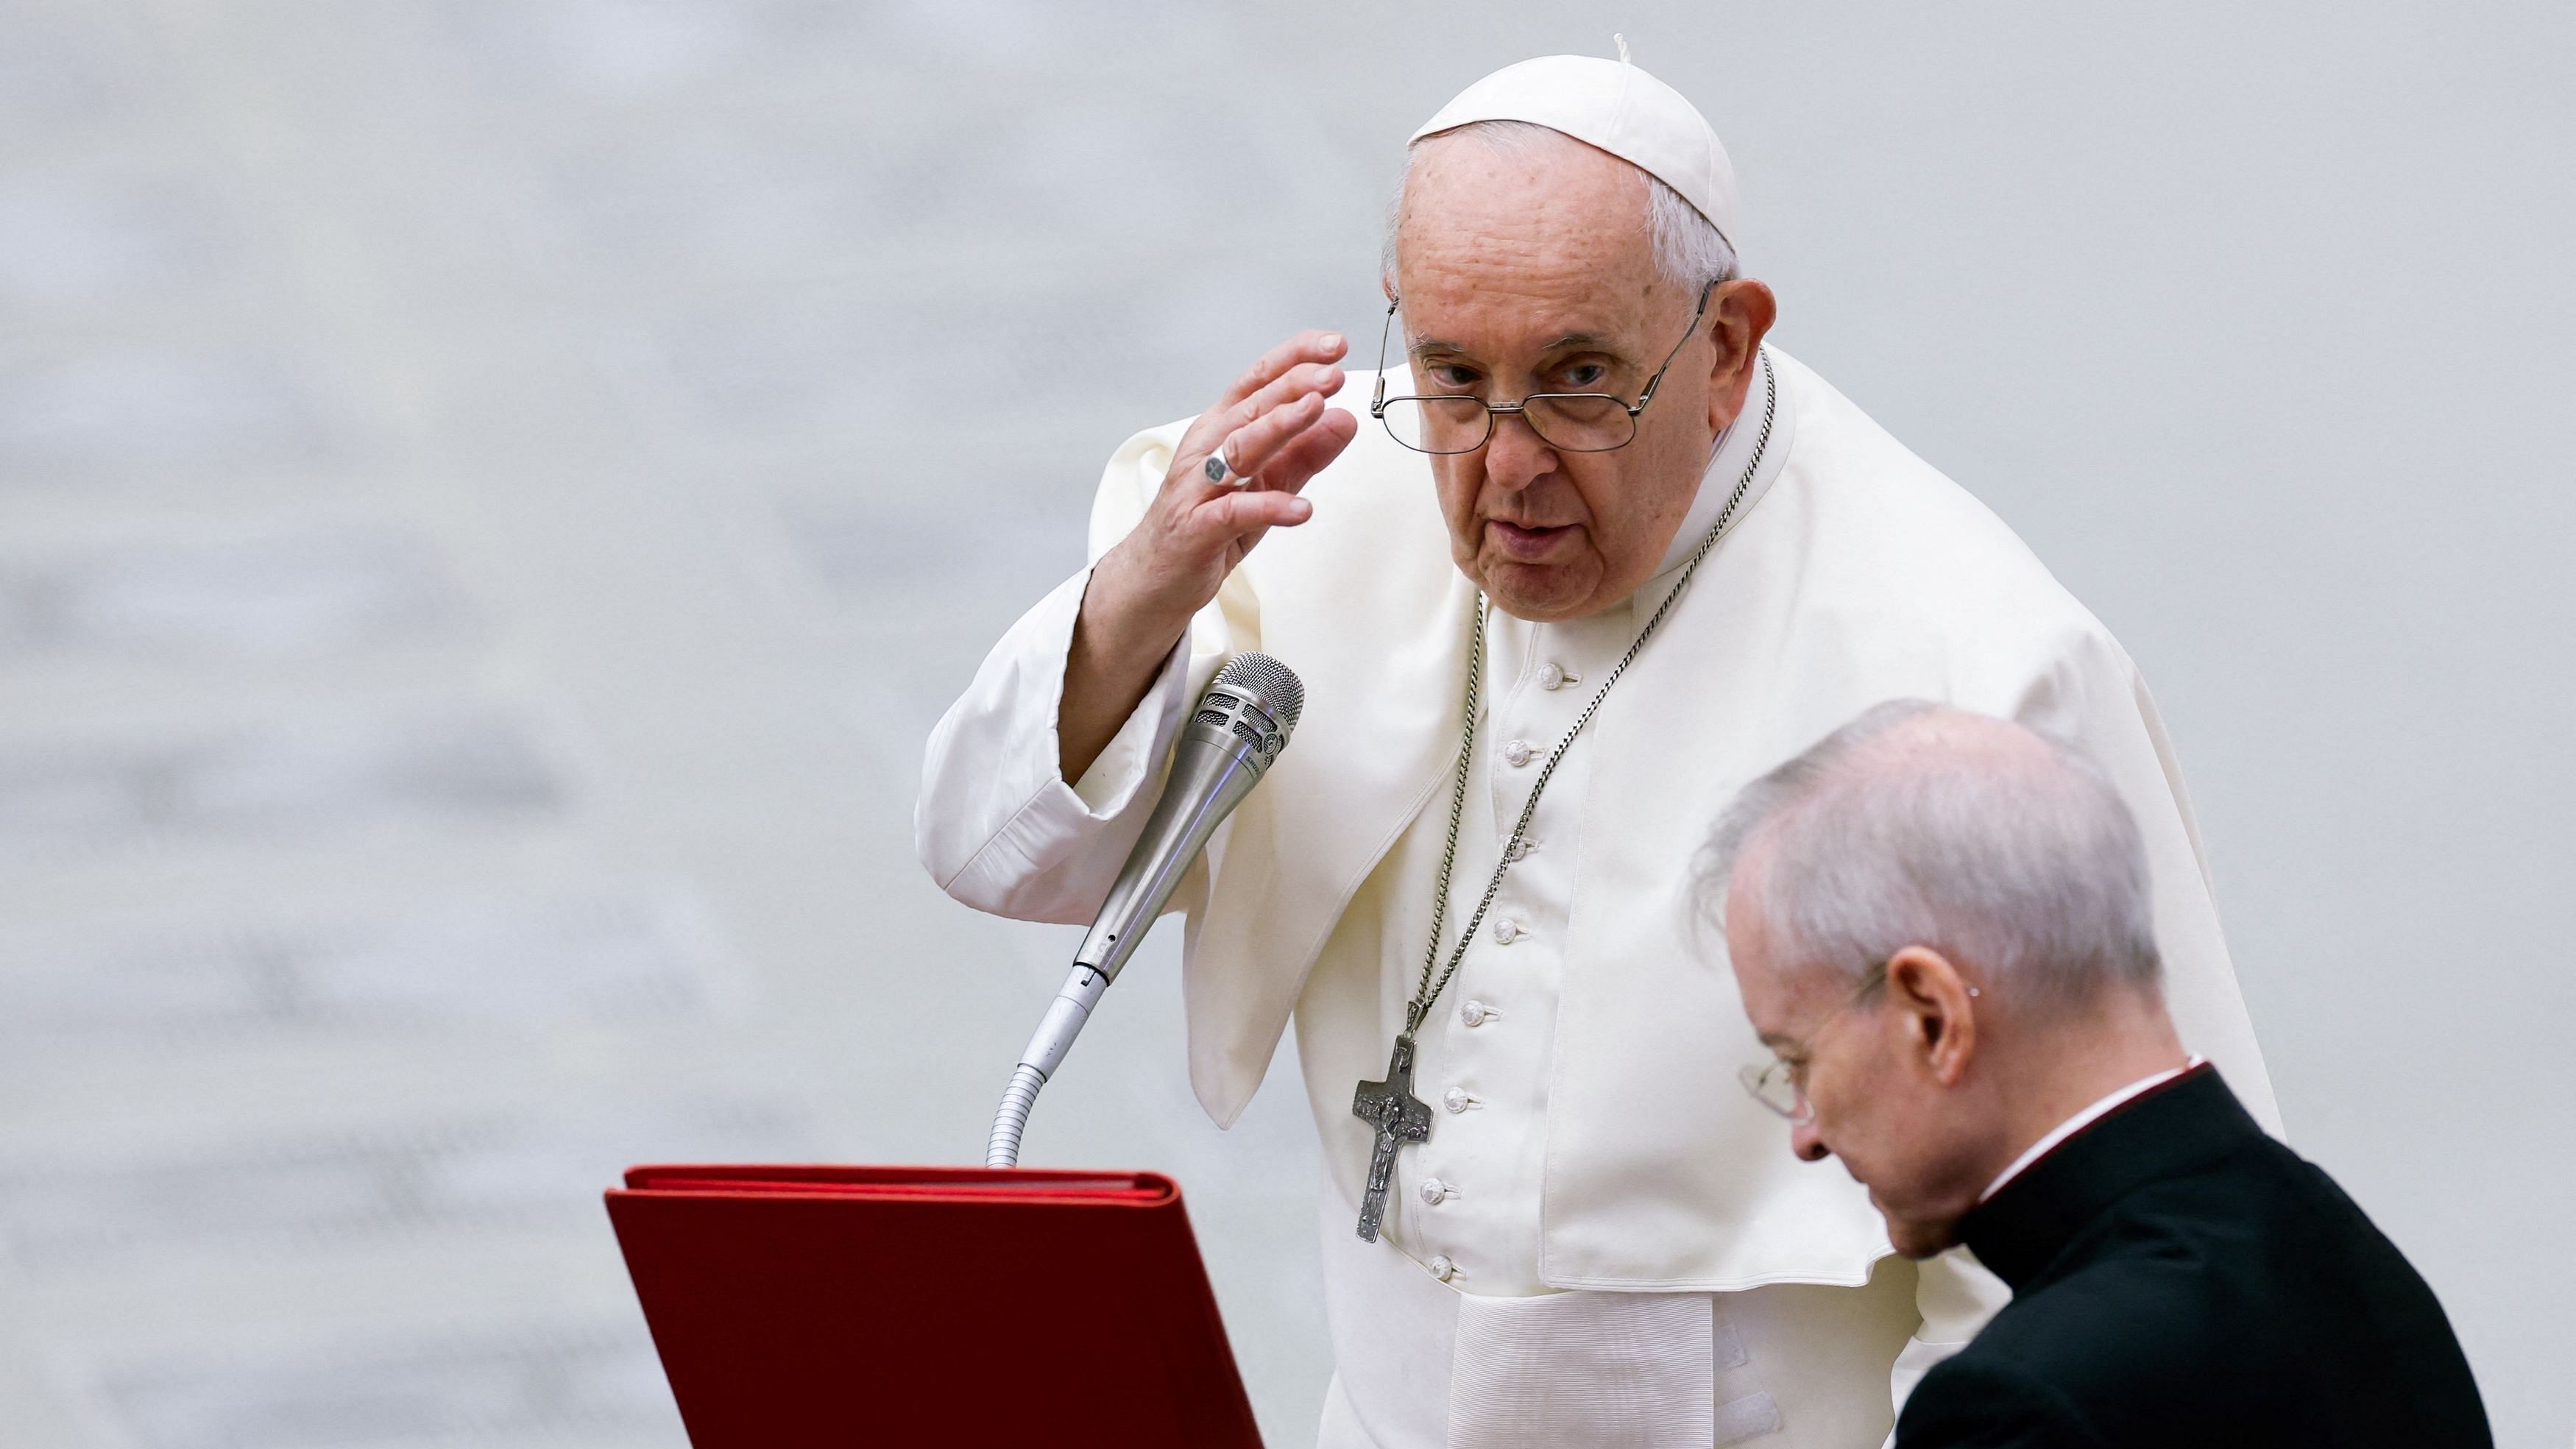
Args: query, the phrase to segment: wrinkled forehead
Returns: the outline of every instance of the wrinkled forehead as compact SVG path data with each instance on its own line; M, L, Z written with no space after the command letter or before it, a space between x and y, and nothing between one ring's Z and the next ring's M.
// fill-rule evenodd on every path
M1632 165L1570 138L1546 131L1544 141L1495 144L1473 135L1433 137L1419 144L1408 172L1396 236L1396 281L1418 340L1451 314L1472 313L1484 325L1523 345L1560 334L1639 333L1660 325L1677 292L1655 269L1644 174Z

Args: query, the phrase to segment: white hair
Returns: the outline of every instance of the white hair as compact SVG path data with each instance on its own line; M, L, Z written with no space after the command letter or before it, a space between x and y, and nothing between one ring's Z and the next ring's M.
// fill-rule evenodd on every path
M1784 971L1828 970L1855 980L1906 946L1926 946L1982 971L2006 991L2056 1007L2091 1001L2110 983L2155 990L2160 978L2146 853L2136 820L2100 768L2071 745L2020 726L1913 699L1876 706L1745 788L1718 821L1699 862L1694 894L1704 919L1720 920L1729 884L1739 874L1763 926L1771 960Z
M1718 228L1666 182L1641 170L1647 185L1646 225L1658 270L1666 279L1693 296L1709 282L1734 280L1739 265L1735 252ZM1526 155L1553 143L1583 144L1549 127L1517 120L1488 120L1469 123L1415 142L1407 154L1407 164L1389 206L1382 250L1382 273L1390 282L1394 276L1405 190L1422 143L1453 137L1473 137L1505 154Z

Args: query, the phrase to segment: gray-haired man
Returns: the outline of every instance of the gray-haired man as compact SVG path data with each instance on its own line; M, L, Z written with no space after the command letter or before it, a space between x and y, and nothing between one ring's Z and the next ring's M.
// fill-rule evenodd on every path
M1899 1251L1921 1258L1963 1242L2014 1288L2015 1298L1970 1345L1923 1377L1898 1421L1897 1446L2483 1445L2491 1442L2475 1384L2440 1307L2420 1277L2323 1173L2262 1133L2209 1064L2187 1056L2163 1004L2145 851L2135 819L2102 772L2077 751L2012 723L1909 700L1878 706L1746 789L1720 822L1702 865L1702 902L1719 906L1743 1005L1774 1061L1745 1075L1749 1089L1792 1122L1792 1150L1810 1161L1838 1154L1878 1208Z

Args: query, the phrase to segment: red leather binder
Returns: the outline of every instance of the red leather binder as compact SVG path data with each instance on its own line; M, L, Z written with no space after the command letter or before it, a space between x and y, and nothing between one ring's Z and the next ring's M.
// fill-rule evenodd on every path
M1158 1174L972 1168L640 1166L606 1195L608 1211L694 1449L784 1449L788 1446L1116 1445L1131 1449L1257 1449L1260 1442L1175 1182Z

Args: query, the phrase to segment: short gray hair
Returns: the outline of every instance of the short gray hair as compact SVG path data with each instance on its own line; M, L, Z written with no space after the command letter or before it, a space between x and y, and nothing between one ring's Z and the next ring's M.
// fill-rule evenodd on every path
M1665 278L1693 296L1705 284L1735 279L1739 263L1733 248L1718 228L1667 183L1649 173L1644 173L1648 195L1645 220L1658 270ZM1422 142L1451 137L1474 137L1505 154L1526 154L1553 143L1584 144L1538 123L1512 120L1487 120L1469 123L1417 141L1408 150L1406 167L1389 205L1382 249L1382 274L1391 281L1396 269L1398 235L1406 186Z
M2113 982L2153 990L2160 980L2147 858L2137 821L2099 766L2069 744L2025 727L1918 700L1877 705L1745 788L1720 818L1700 858L1694 896L1705 920L1720 921L1730 882L1741 868L1779 968L1835 971L1855 979L1907 945L1929 946L2033 1001L2062 1006L2088 1001Z

